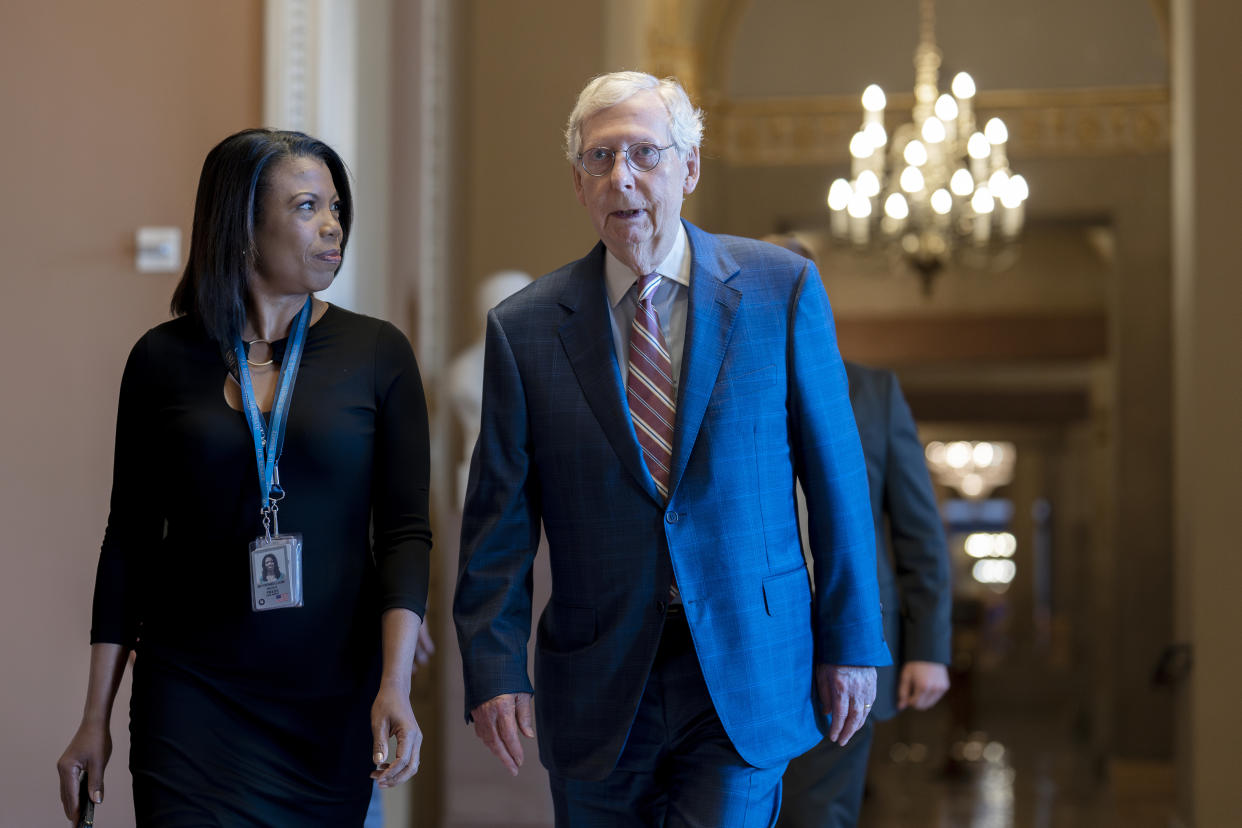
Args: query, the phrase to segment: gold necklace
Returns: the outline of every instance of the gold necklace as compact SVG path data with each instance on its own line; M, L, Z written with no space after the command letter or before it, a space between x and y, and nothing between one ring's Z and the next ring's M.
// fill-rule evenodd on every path
M256 367L263 367L273 364L274 360L274 348L273 353L266 362L254 362L249 357L249 346L261 342L268 345L270 349L272 344L268 341L262 338L248 341L246 341L247 351L246 362L250 365Z

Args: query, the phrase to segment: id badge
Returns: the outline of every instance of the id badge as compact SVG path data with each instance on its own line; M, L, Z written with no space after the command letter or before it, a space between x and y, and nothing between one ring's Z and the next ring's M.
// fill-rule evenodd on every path
M250 569L252 592L252 610L256 612L303 606L302 577L302 536L297 533L259 537L250 544Z

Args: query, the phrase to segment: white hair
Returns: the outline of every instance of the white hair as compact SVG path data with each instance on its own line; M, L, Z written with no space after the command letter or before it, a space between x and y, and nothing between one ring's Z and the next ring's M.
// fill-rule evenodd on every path
M702 110L694 107L681 85L673 78L658 79L650 74L632 71L622 71L596 76L583 89L569 118L565 132L566 154L570 163L576 163L582 147L581 129L584 122L599 111L618 104L643 91L653 91L661 98L668 112L670 139L679 153L684 155L702 143L704 116Z

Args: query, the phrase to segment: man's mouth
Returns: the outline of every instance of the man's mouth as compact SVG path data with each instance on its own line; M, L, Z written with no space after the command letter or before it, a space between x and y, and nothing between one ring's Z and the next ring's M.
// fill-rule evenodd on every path
M643 211L638 209L630 209L628 210L617 210L612 213L613 216L626 220L636 218L641 215Z

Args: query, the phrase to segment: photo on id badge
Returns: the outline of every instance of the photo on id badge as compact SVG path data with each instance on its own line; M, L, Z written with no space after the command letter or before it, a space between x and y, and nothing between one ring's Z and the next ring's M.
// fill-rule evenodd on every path
M287 559L282 565L281 558L285 557L283 548L263 553L258 566L256 574L256 586L283 582L286 578L285 573L288 569Z
M256 611L301 606L300 583L300 537L295 536L274 536L270 541L256 540L251 547L252 587L252 608Z

